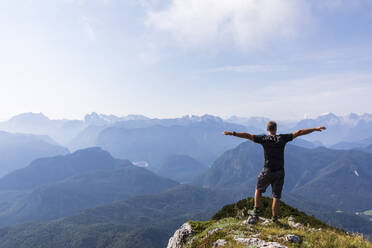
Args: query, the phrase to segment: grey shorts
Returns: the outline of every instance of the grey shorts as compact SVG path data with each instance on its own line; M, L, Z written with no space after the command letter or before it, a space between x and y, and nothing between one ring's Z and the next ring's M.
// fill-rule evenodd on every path
M281 194L284 182L285 173L283 169L278 171L272 172L266 169L263 169L258 176L256 188L259 192L264 193L269 185L273 186L272 187L272 196L279 199L281 198Z

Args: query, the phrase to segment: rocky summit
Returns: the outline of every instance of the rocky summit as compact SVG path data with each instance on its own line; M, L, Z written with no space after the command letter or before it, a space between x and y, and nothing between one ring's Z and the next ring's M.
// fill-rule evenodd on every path
M275 222L270 220L272 199L263 198L261 209L263 214L258 219L257 224L253 224L248 220L252 217L249 210L253 207L253 198L244 199L234 204L226 205L208 221L189 221L183 224L174 234L169 240L167 248L213 248L217 247L240 248L262 247L269 248L315 247L320 248L336 247L341 248L372 248L372 244L364 239L362 235L349 233L335 227L330 226L318 220L313 216L309 216L302 212L282 202L279 221Z

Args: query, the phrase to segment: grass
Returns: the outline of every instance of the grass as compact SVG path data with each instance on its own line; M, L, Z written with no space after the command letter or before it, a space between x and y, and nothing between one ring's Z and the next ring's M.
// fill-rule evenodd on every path
M294 217L295 222L297 222L307 226L307 225L316 228L334 228L320 221L313 216L308 216L303 212L286 204L286 203L281 201L280 206L280 217L284 218L290 216ZM253 204L253 198L249 198L240 200L237 203L226 205L218 212L212 217L213 220L217 220L228 217L244 217L248 216L248 210L253 209L254 203ZM263 197L261 201L261 207L262 217L267 218L271 218L272 214L271 211L272 199L267 197Z
M372 210L366 210L368 211L364 211L363 214L372 216Z
M362 236L348 234L342 230L329 226L318 220L313 216L308 216L304 213L283 203L281 205L281 215L279 220L281 225L274 224L264 225L260 224L256 225L242 225L243 219L246 219L248 209L253 209L253 198L247 198L236 203L224 206L219 212L215 214L211 220L203 222L197 221L189 221L194 233L192 240L184 248L212 248L217 239L224 239L228 243L223 247L234 248L248 247L247 246L236 242L234 237L246 238L254 236L260 239L270 242L277 242L292 248L365 248L372 248L372 244L364 240ZM263 208L263 217L267 218L271 217L270 209L271 211L271 202L269 198L264 198L262 202ZM288 216L293 216L296 222L302 223L306 229L297 229L291 228L288 224ZM286 234L293 234L301 237L302 242L297 244L285 241Z
M290 228L286 219L280 219L282 226L278 226L275 224L271 224L266 226L262 225L241 225L242 220L230 217L218 220L204 222L190 221L191 226L196 229L196 233L193 239L193 242L188 244L185 248L212 248L215 241L219 239L223 239L227 241L227 245L224 247L236 248L247 247L242 244L238 243L234 240L234 237L250 237L254 234L256 234L258 238L270 242L277 242L282 244L291 248L297 248L301 247L306 248L314 247L319 248L372 248L372 244L362 239L362 236L345 234L333 229L322 229L321 231L317 231L307 228L303 230ZM286 241L284 237L288 234L293 234L301 237L302 241L300 244L297 244ZM208 232L217 228L221 228L209 235Z

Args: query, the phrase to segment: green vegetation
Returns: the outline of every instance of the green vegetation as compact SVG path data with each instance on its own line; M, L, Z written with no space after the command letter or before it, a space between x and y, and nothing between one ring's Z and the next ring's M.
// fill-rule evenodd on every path
M179 185L160 194L139 196L96 207L87 209L74 216L41 223L28 223L0 229L0 248L21 248L36 247L41 248L58 247L69 247L74 248L89 247L112 248L122 247L135 248L153 248L166 247L169 239L177 228L190 219L207 220L222 206L231 200L228 196L208 189L204 189L188 185Z
M194 233L193 238L183 248L206 248L213 247L213 244L219 239L224 239L228 243L223 247L238 248L246 247L246 245L236 242L235 238L246 238L255 237L268 242L277 242L291 248L296 248L300 247L307 248L313 247L322 248L372 248L372 244L364 240L362 236L347 233L342 230L332 227L323 223L312 216L308 216L304 213L283 203L281 206L280 225L270 222L264 225L262 221L256 225L242 224L248 214L247 210L253 208L253 198L248 198L238 201L237 203L224 206L220 211L215 214L211 220L207 221L189 221ZM262 203L263 217L267 218L271 216L271 199L264 197ZM298 236L303 240L299 244L290 242L285 240L286 234L293 234ZM293 228L288 224L288 216L293 216L295 221L303 224L304 228Z
M368 211L364 211L363 214L367 215L371 215L372 217L372 210L366 210Z
M232 217L243 217L248 216L248 210L252 210L254 205L253 198L249 198L241 200L234 204L226 205L218 212L211 218L214 220L218 220L223 218ZM320 221L313 216L309 216L295 208L285 204L282 200L280 208L280 217L285 218L293 215L295 222L296 222L316 228L322 228L326 227L331 228L330 226ZM261 212L262 212L261 216L265 218L271 218L272 214L271 213L272 199L267 197L263 197L261 203Z

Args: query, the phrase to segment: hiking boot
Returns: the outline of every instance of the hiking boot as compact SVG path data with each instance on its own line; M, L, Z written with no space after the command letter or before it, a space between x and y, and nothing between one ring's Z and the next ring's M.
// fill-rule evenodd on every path
M261 212L259 208L255 207L254 208L252 212L252 216L256 219L258 219L260 214L261 214Z
M249 218L248 216L247 223L253 225L257 224L258 218L259 217L256 218L252 216L250 216Z
M248 213L250 215L247 220L248 224L257 224L258 220L259 220L259 216L261 212L259 212L261 211L257 208L255 206L253 210L249 210Z
M276 224L280 225L281 224L278 219L278 216L272 216L271 221Z

